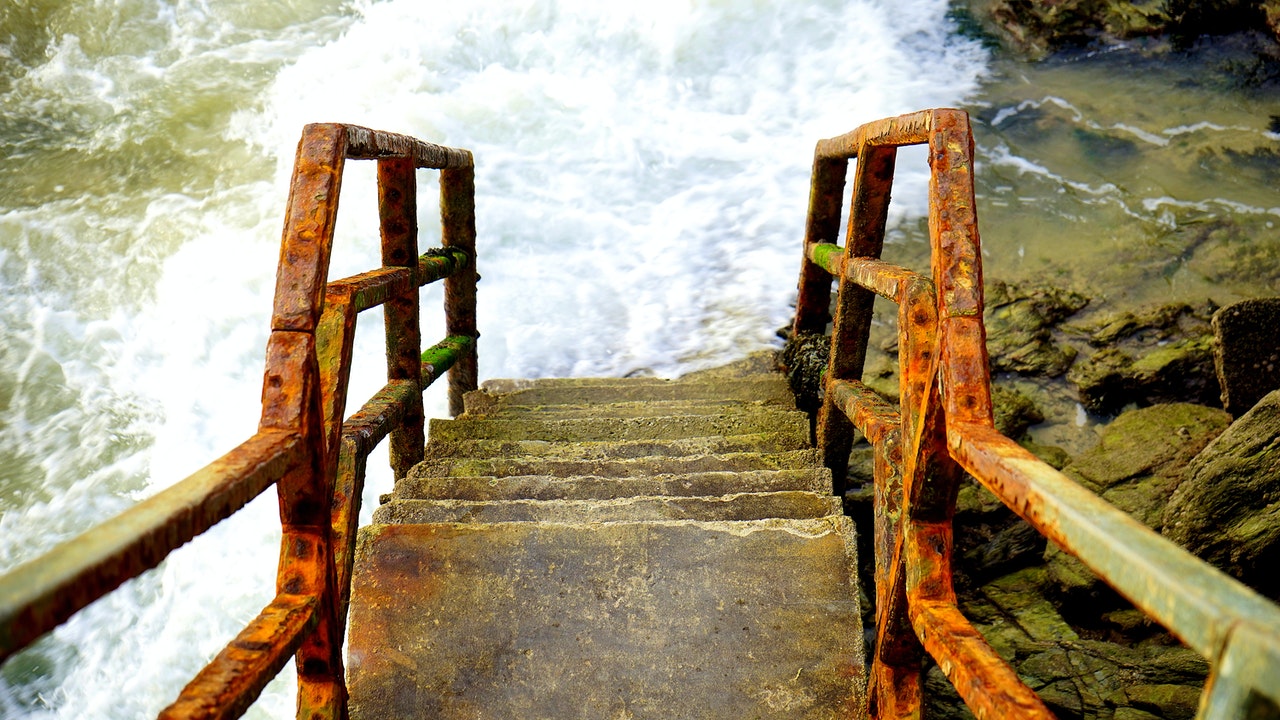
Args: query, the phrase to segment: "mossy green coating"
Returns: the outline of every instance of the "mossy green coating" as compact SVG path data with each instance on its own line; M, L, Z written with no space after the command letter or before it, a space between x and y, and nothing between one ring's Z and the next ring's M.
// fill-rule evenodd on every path
M467 353L472 351L475 342L473 338L462 336L449 336L421 353L421 360L424 365L429 365L435 370L436 378L454 365L458 358Z
M727 412L711 415L655 417L536 419L505 416L448 420L433 419L430 424L429 439L454 440L470 439L555 441L672 439L700 436L725 436L769 432L792 432L807 437L809 430L808 418L804 413L771 409L743 409L738 412Z

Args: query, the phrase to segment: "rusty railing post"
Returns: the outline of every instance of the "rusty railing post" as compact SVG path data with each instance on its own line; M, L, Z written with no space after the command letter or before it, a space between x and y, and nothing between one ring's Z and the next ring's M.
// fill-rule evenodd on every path
M844 252L845 260L856 257L878 259L882 251L896 152L894 146L872 146L862 142L858 147ZM875 294L846 277L839 278L828 367L824 382L861 379L869 338ZM832 472L837 494L842 495L846 486L847 464L853 438L853 427L846 416L832 403L824 401L818 417L817 433L825 464Z
M387 267L404 267L416 274L418 262L417 233L416 172L413 157L378 159L378 187L383 265ZM420 295L416 278L402 294L392 296L384 305L388 381L409 380L418 388L422 388L421 360ZM390 434L390 461L396 480L405 477L410 469L423 459L425 442L423 405L420 391L414 395L405 408L402 425Z
M464 167L449 167L441 169L440 179L442 228L442 243L445 248L459 248L466 252L471 260L466 267L450 276L444 281L446 332L447 336L465 336L473 339L470 349L461 355L449 371L449 412L455 416L463 412L463 395L477 388L478 378L478 336L476 314L476 288L479 277L477 269L475 248L476 230L475 226L474 167L470 164Z
M341 719L346 717L346 693L341 652L343 623L338 619L332 545L331 508L335 469L328 467L316 339L326 285L348 136L344 125L307 125L300 142L284 229L264 387L261 428L292 428L302 433L308 458L277 483L283 532L277 587L279 594L316 596L316 629L305 636L296 654L299 689L298 719Z

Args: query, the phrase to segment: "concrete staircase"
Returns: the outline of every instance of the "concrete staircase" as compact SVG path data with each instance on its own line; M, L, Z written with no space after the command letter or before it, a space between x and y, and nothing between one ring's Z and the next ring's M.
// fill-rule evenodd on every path
M808 419L796 410L785 380L766 355L673 381L652 379L490 381L466 398L466 413L453 420L432 420L425 462L400 481L360 534L351 599L348 665L351 716L357 720L392 718L843 718L862 716L863 655L852 525L831 493L831 478L808 445Z

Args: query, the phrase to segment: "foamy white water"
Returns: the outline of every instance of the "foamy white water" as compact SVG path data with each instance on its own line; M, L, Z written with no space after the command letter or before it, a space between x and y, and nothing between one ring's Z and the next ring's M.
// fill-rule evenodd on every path
M202 466L248 436L256 426L263 357L288 174L301 125L319 120L358 123L476 152L481 376L681 374L772 345L791 312L813 142L879 117L959 102L974 91L987 58L979 47L951 34L944 0L786 2L661 0L610 5L582 0L422 2L138 2L105 9L87 1L36 19L0 10L0 20L36 36L0 53L6 78L0 140L25 163L0 178L0 318L7 336L0 371L6 417L0 431L1 486L0 557L7 568ZM0 716L17 718L153 717L272 595L279 536L274 497L266 497L61 628L0 670ZM352 163L344 180L333 271L337 278L378 264L373 165ZM381 318L363 315L353 406L381 386ZM894 221L923 214L925 163L915 156L901 162ZM280 718L293 712L292 680L287 671L249 715ZM421 248L432 247L438 234L433 173L421 172ZM424 291L424 340L442 336L439 288ZM389 472L375 461L367 499L389 488ZM443 395L431 391L427 411L444 415Z

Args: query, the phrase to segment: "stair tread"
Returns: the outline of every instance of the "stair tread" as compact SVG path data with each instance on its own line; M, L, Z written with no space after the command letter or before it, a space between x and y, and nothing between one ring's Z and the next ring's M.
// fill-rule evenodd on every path
M436 458L419 464L410 471L408 478L456 476L573 475L589 475L619 477L639 477L670 473L776 470L811 470L819 467L819 456L815 449L774 453L755 453L749 452L668 456L648 456L633 458L568 458L529 456L485 458L462 457L452 458Z
M481 388L463 397L467 412L488 408L510 406L552 406L562 404L584 404L604 402L679 401L752 401L794 407L794 397L785 379L779 374L750 377L690 381L647 379L594 379L492 380L482 383Z
M577 417L641 417L700 416L735 413L741 411L795 411L794 403L786 405L755 400L701 399L697 400L668 400L646 401L625 400L582 403L536 404L493 404L488 406L470 407L456 419L487 418L501 418L524 419L541 416L551 419L567 419Z
M795 433L807 438L809 430L808 418L803 412L774 409L753 409L694 416L655 416L616 418L604 417L597 418L489 417L459 417L453 420L431 419L428 432L428 440L493 439L570 441L575 440L615 440L678 439L687 437L715 435L725 436L770 432Z
M349 639L348 682L353 720L392 717L521 717L594 718L624 716L789 718L853 716L861 706L862 642L857 589L849 580L856 565L851 526L845 517L812 520L775 520L732 523L665 522L558 525L527 523L369 526L361 530L351 608L352 626L362 628Z
M803 491L779 491L775 492L745 492L719 496L629 496L601 499L514 499L492 500L442 499L394 499L374 510L374 522L386 524L411 524L457 522L606 522L652 520L752 520L770 518L794 519L822 517L841 513L840 501L833 496Z
M717 496L739 492L773 492L791 490L830 493L832 486L830 472L825 469L810 468L794 470L715 471L694 473L659 473L641 476L542 474L495 476L411 476L397 482L392 499L459 499L482 500L513 499L603 499L641 495L660 496Z
M698 436L668 439L565 441L555 442L543 440L515 439L498 440L490 439L430 439L426 447L426 457L519 457L524 456L617 459L651 456L679 456L741 452L785 452L810 448L807 435L800 436L793 432L771 433L766 432L727 436Z

